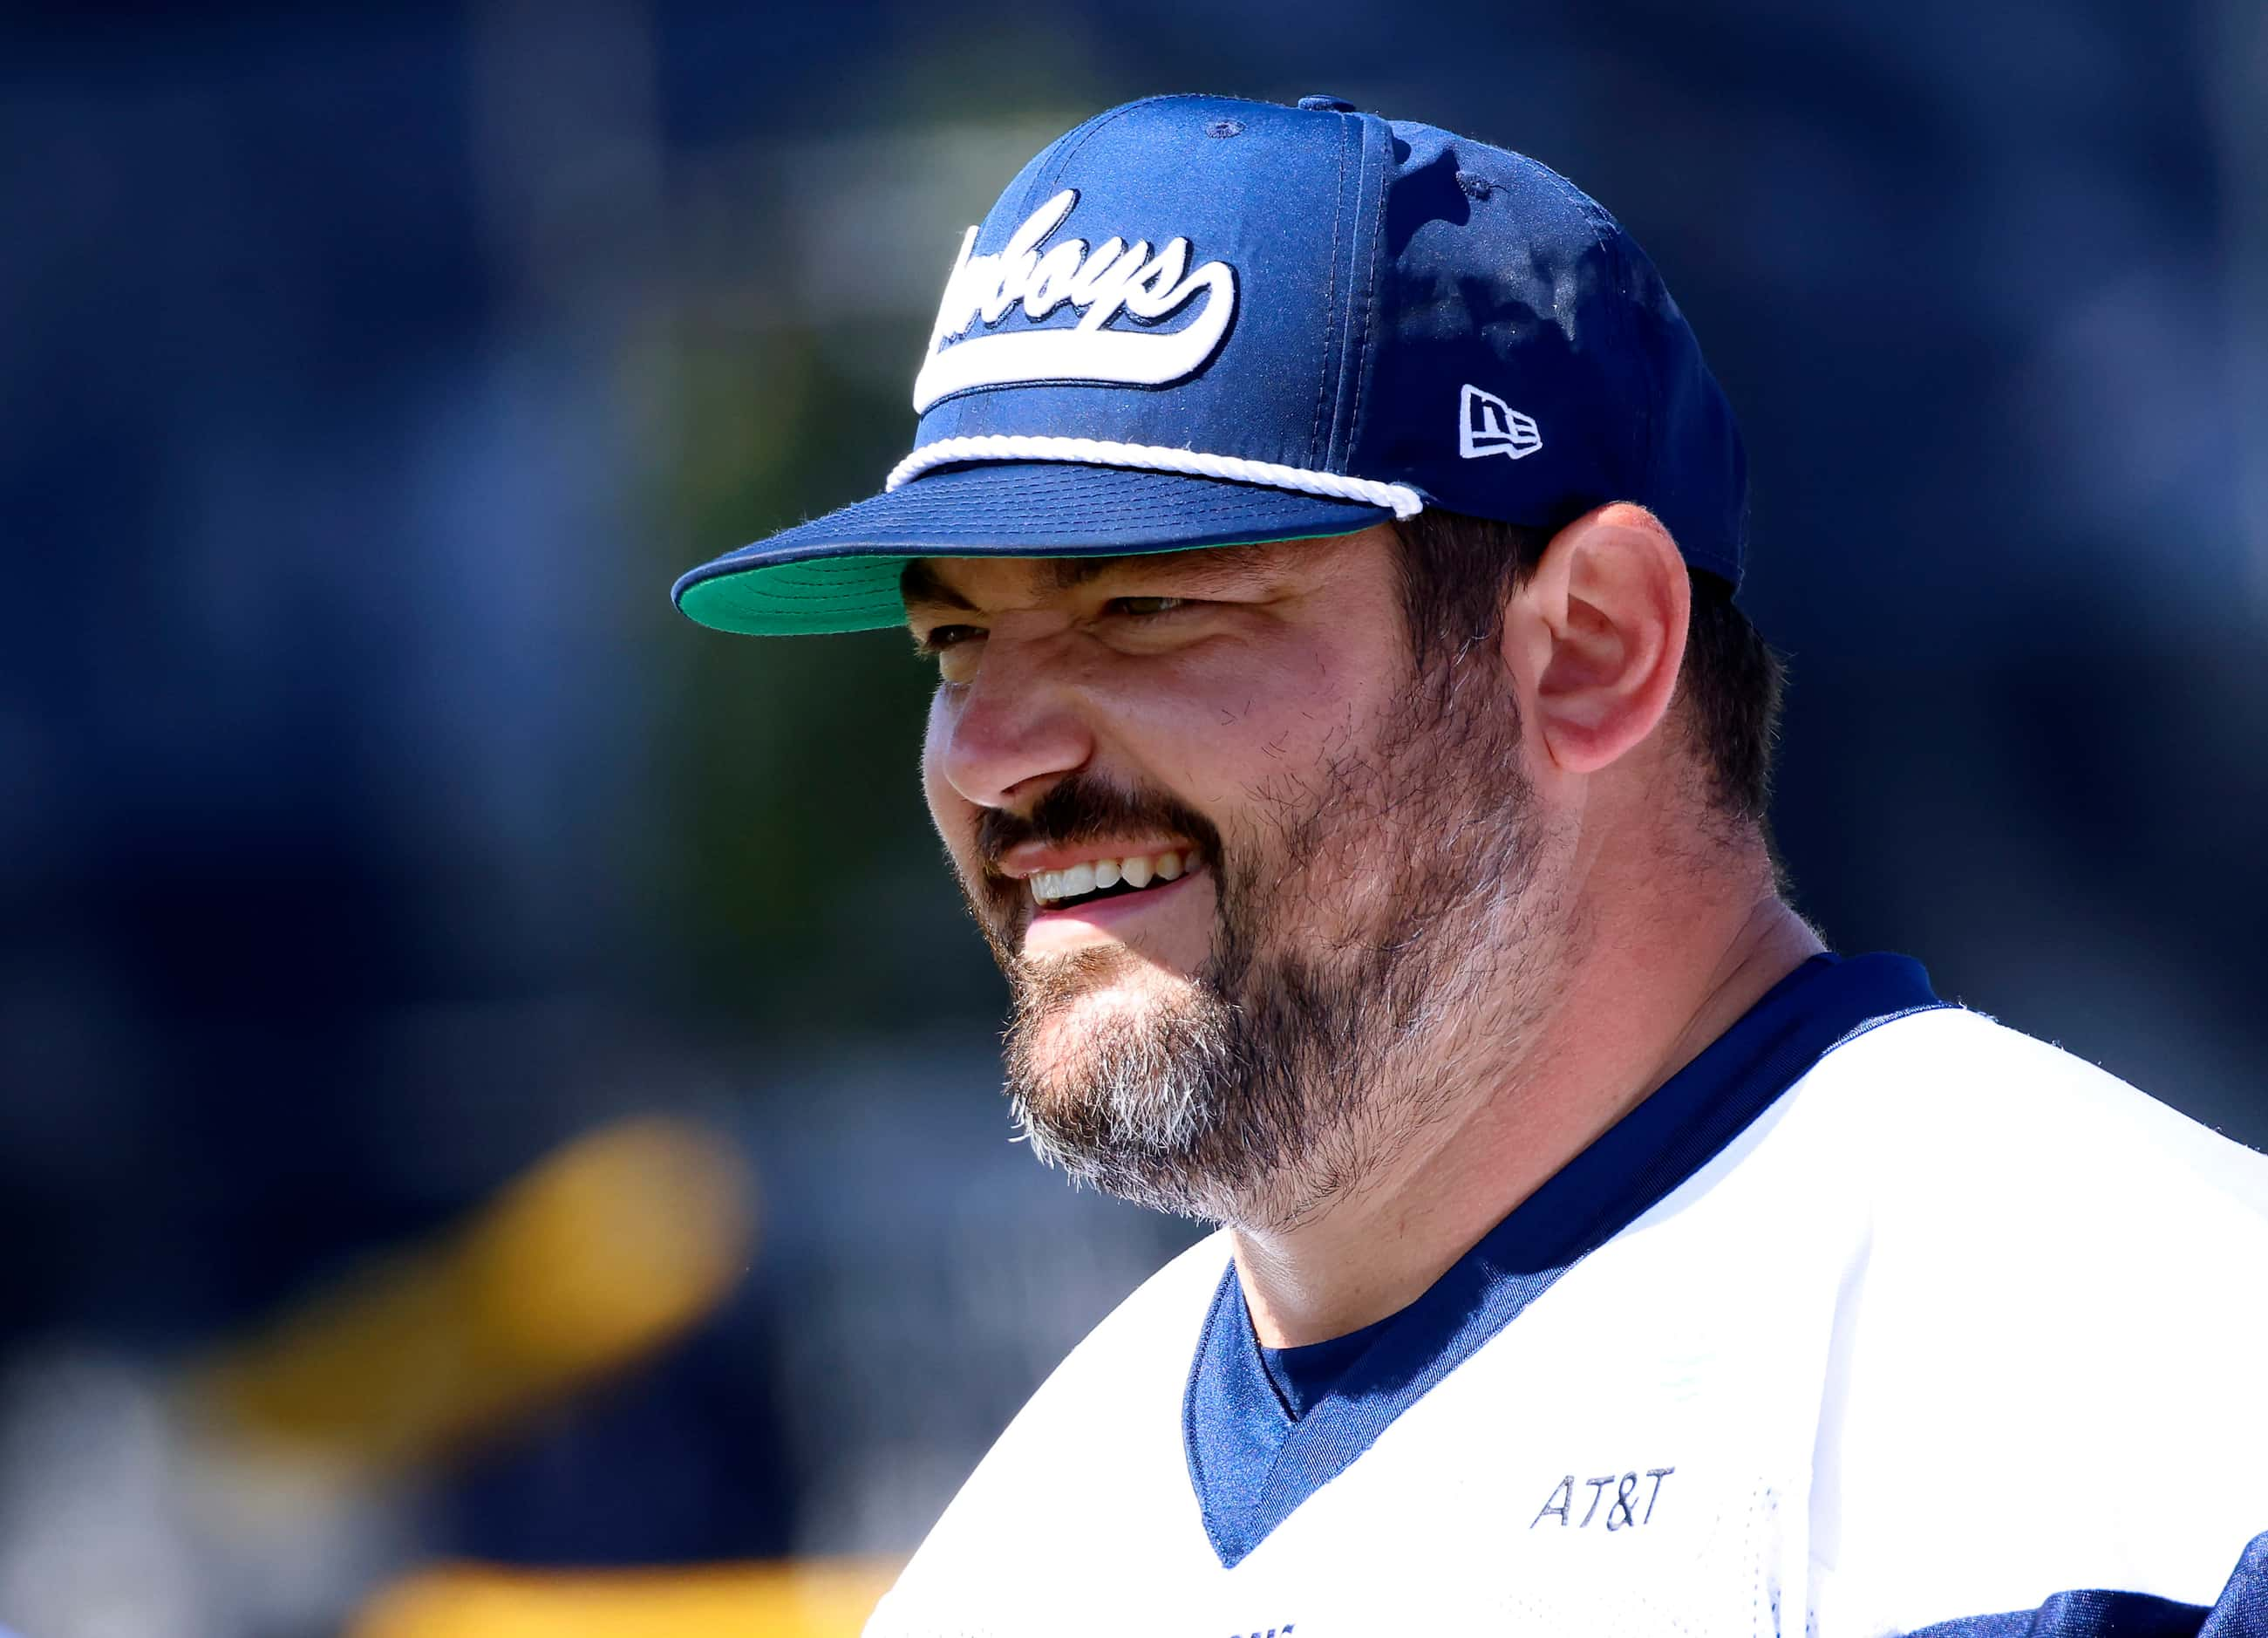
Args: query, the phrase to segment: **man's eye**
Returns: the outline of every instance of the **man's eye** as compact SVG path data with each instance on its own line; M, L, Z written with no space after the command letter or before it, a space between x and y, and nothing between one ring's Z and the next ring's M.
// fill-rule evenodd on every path
M934 657L969 641L981 638L983 634L980 629L968 625L942 625L916 638L915 646L917 653L925 657Z
M1188 599L1167 596L1125 596L1112 599L1107 606L1109 611L1138 619L1162 615L1187 606Z
M973 681L983 651L983 629L968 625L941 625L917 637L915 646L918 655L935 661L940 682L949 685L963 685Z

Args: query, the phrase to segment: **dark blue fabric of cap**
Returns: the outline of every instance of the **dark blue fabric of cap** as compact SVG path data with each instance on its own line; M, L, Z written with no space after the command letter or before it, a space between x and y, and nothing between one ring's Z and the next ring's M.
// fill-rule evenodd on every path
M1337 535L1432 508L1553 528L1609 500L1636 501L1663 520L1690 564L1738 584L1745 526L1745 463L1734 419L1678 308L1645 254L1603 209L1553 171L1521 155L1313 97L1299 107L1172 95L1111 109L1060 138L1027 164L954 257L936 327L915 376L915 446L878 496L724 556L681 578L674 594L687 615L725 630L770 633L858 630L898 623L898 571L917 556L1100 556Z

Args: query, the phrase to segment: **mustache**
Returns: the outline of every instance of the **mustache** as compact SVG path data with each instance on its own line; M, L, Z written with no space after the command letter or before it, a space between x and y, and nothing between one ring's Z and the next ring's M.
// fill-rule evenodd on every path
M986 809L978 819L975 841L979 860L989 876L1001 875L1000 861L1009 849L1028 844L1068 846L1145 831L1167 833L1189 838L1209 860L1221 858L1218 829L1191 808L1154 787L1121 788L1093 775L1074 773L1057 782L1023 815L999 808Z

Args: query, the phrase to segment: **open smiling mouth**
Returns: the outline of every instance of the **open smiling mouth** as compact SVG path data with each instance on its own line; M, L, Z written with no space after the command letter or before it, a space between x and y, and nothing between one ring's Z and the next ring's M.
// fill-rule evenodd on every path
M1062 870L1035 872L1025 880L1033 900L1042 911L1057 911L1137 894L1175 881L1199 862L1195 849L1181 849L1123 858L1083 861Z

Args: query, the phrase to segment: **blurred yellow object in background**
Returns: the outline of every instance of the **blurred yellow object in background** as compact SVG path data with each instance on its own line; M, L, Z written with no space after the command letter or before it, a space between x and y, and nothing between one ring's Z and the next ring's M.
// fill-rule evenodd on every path
M647 1117L613 1124L574 1140L516 1180L468 1223L439 1241L368 1266L192 1373L194 1412L238 1437L350 1467L396 1467L421 1463L652 1352L711 1312L747 1268L754 1238L754 1181L744 1159L725 1136L686 1120Z
M848 1560L661 1569L529 1573L460 1566L424 1572L395 1584L372 1599L348 1629L347 1638L854 1638L898 1570L895 1561Z

